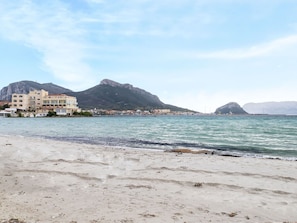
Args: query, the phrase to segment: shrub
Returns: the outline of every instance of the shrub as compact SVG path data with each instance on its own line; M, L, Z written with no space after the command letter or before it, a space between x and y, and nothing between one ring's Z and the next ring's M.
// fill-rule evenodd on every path
M47 115L47 117L52 117L57 116L56 112L54 111L49 111Z

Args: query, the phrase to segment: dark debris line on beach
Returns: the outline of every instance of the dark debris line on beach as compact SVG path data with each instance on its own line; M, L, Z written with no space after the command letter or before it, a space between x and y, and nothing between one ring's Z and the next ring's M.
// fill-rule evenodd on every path
M13 219L5 220L1 220L1 223L25 223L27 222L18 219L12 218Z
M1 222L0 223L25 223L27 222L14 218L7 220L0 220ZM78 223L76 221L72 221L69 223Z

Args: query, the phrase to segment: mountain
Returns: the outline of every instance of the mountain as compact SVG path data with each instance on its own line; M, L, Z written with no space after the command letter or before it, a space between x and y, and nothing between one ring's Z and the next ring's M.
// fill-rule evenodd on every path
M50 83L41 84L36 82L30 81L19 81L21 82L17 82L9 84L8 86L1 89L0 94L0 100L4 100L11 101L11 97L13 93L24 94L30 93L29 92L29 91L34 90L40 90L42 89L47 91L51 94L58 94L67 92L71 92L71 90L64 88L54 84Z
M297 102L295 101L286 101L282 102L273 102L253 103L248 103L243 106L244 109L251 114L261 114L280 115L297 115Z
M176 111L189 111L175 106L164 104L157 96L150 93L142 89L134 87L129 84L121 84L111 80L103 79L100 84L84 91L78 92L71 92L66 94L76 97L81 108L89 109L93 108L102 109L127 110L131 109L141 109L146 110L159 108L160 109L170 109Z
M220 107L216 109L215 114L231 114L240 115L244 115L248 114L238 103L234 102L231 102L227 104Z
M121 84L111 80L103 79L100 84L86 90L78 92L74 92L70 90L51 83L43 84L38 83L30 81L23 81L10 84L6 87L3 88L0 92L0 100L6 100L11 101L11 95L14 93L29 93L30 90L38 90L43 89L47 91L51 94L59 94L64 93L70 96L75 96L77 99L79 107L85 109L90 109L94 108L101 109L128 110L133 110L140 109L144 110L155 109L169 109L173 111L191 111L186 109L166 104L160 101L158 97L142 89L133 86L129 84Z

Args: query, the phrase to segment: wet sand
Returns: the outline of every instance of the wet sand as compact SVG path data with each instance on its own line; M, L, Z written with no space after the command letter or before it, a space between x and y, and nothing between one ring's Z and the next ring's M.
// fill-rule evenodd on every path
M234 157L226 157L208 154L172 153L157 151L129 149L105 148L101 146L28 138L6 136L0 136L0 223L10 220L29 222L62 222L69 223L124 222L128 223L155 222L179 222L183 223L212 222L297 222L297 161L272 160L254 158Z

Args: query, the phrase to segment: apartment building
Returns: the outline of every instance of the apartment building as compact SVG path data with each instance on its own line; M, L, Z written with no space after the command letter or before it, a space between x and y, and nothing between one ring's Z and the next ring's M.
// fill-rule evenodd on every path
M13 95L12 93L11 108L15 108L20 110L24 110L24 111L29 109L29 95L27 94L18 94L14 93Z
M59 115L72 115L73 113L74 112L80 110L78 107L78 105L76 97L70 96L63 94L56 94L54 95L47 95L43 100L43 104L42 108L46 110L52 110L56 112L58 116Z
M33 111L39 110L42 109L43 105L43 101L49 94L48 92L42 89L43 90L36 90L30 91L28 95L29 97L29 106L28 110Z
M43 90L34 90L29 92L29 94L13 94L12 99L11 108L15 108L21 110L31 112L35 112L35 114L42 113L49 111L55 111L59 115L72 115L74 111L79 111L79 109L76 97L70 96L63 94L56 94L50 95L47 91Z

